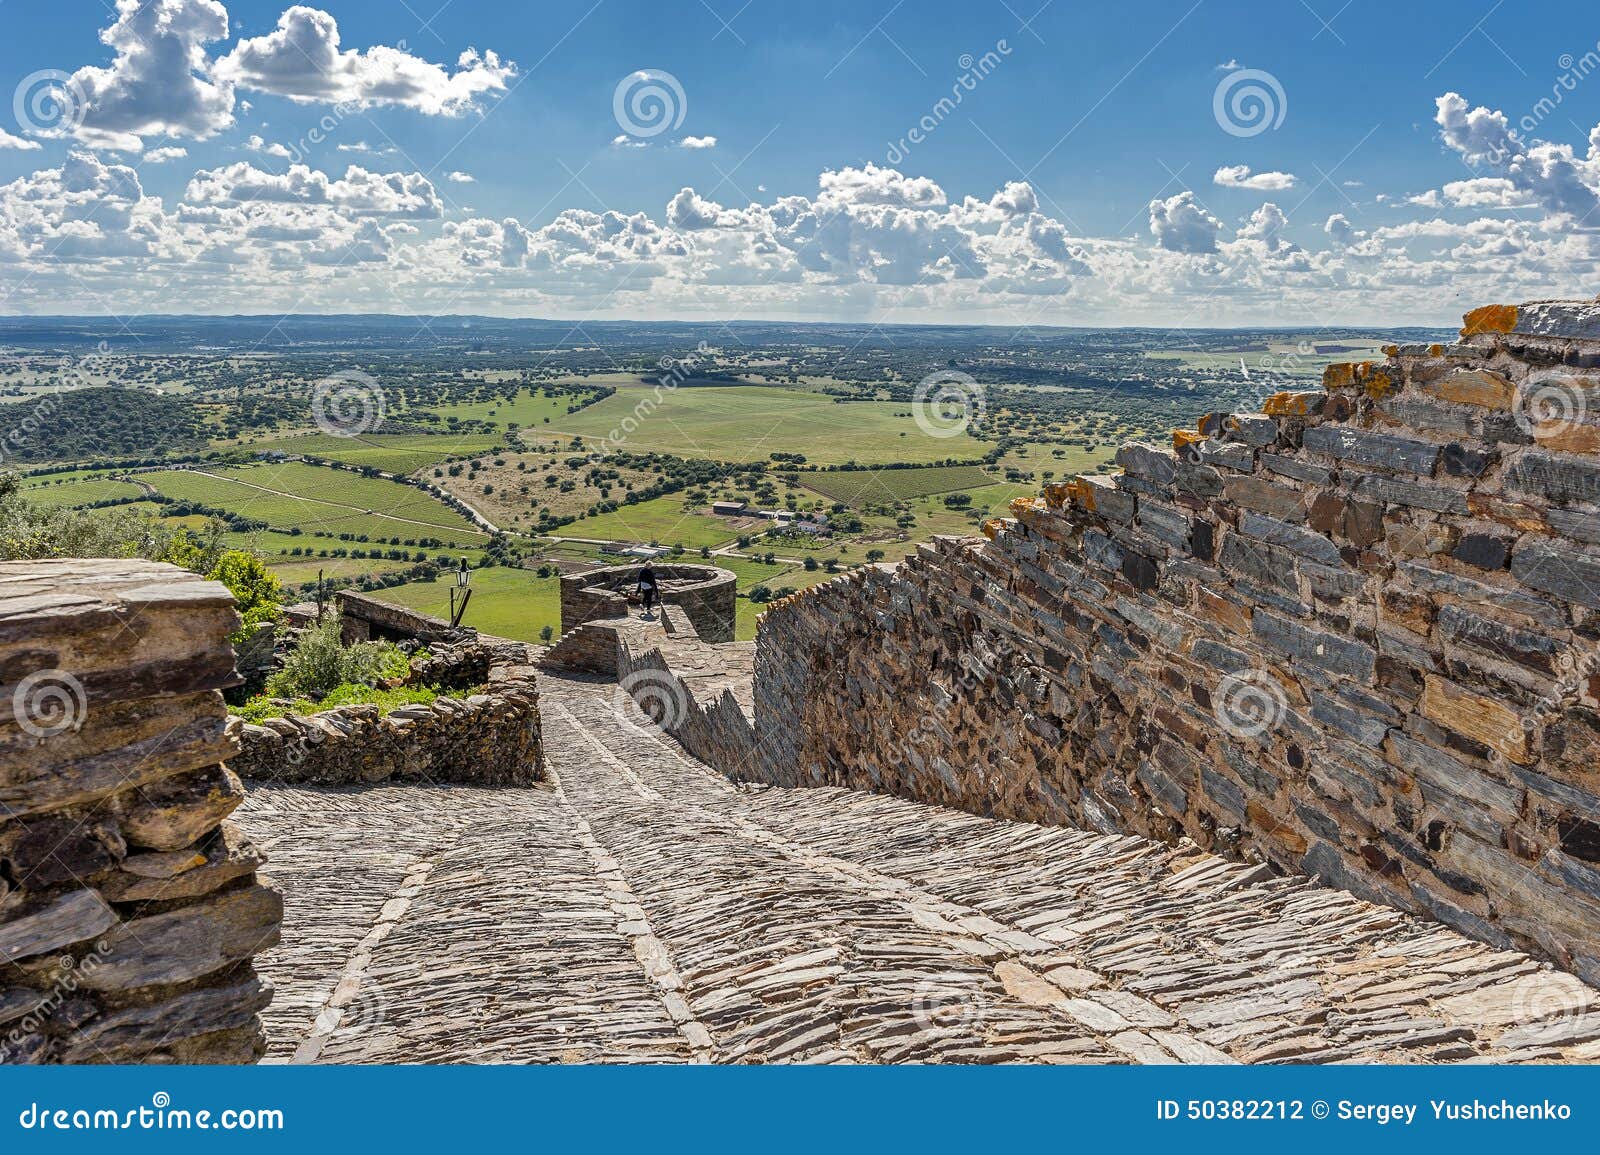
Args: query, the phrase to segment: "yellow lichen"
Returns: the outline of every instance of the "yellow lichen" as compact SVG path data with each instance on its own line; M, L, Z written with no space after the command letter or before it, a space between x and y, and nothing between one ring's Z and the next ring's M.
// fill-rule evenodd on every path
M1513 305L1488 305L1473 310L1465 314L1461 337L1466 338L1483 333L1511 333L1515 328L1519 314L1518 307Z

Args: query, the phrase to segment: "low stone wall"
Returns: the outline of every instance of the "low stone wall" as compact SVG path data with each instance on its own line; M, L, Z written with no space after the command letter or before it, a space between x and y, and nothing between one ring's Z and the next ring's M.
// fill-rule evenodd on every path
M412 662L414 683L458 688L487 684L487 691L460 698L442 696L430 704L410 706L386 712L373 705L344 706L314 714L268 719L260 725L232 721L242 750L229 764L247 779L327 785L368 785L386 781L454 783L487 786L525 786L544 779L544 765L535 673L524 645L473 643Z
M414 639L425 644L444 643L461 643L476 638L477 631L469 627L451 627L448 621L420 612L393 605L367 595L343 590L337 595L336 602L341 621L341 636L346 645L372 640L393 640Z
M1581 374L1600 364L1600 305L1544 303L1469 313L1460 345L1396 348L1385 362L1330 367L1321 390L1273 395L1258 414L1213 414L1166 446L1128 445L1118 455L1121 475L1073 479L986 528L992 542L940 540L898 567L870 568L778 603L762 618L755 669L756 755L742 773L774 783L825 783L877 789L999 816L1131 831L1259 858L1443 922L1486 941L1530 949L1600 982L1600 381Z
M0 564L0 1063L117 1062L244 1063L259 1059L265 1047L258 1014L270 996L251 959L277 942L283 902L266 877L256 875L263 856L226 818L245 796L238 778L222 764L236 752L220 690L237 682L227 633L239 623L226 588L167 565L130 561L70 560Z
M737 575L715 566L680 563L651 563L660 583L662 603L682 607L700 638L712 644L734 641L737 600ZM624 595L633 589L642 565L599 567L560 577L561 631L570 632L586 622L626 617L634 610Z
M659 649L649 649L636 656L625 642L620 645L616 672L619 684L661 728L677 740L693 756L735 778L747 776L745 770L754 760L754 728L732 692L726 689L704 701L698 701L691 686L677 675Z

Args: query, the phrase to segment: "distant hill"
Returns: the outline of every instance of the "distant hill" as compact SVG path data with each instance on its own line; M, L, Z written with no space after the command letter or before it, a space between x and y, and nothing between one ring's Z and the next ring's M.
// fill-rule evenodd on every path
M158 394L141 388L91 387L74 390L63 390L0 406L0 462L82 461L102 457L144 457L203 446L208 438L202 410L187 400Z

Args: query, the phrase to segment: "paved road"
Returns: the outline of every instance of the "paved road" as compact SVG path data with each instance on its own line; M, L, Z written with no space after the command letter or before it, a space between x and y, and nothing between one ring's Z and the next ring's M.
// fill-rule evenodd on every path
M1335 891L1144 840L1003 822L850 791L738 788L687 756L605 684L542 678L545 743L556 781L532 791L413 786L341 791L256 786L239 818L268 849L288 901L282 944L261 962L279 990L268 1016L272 1061L1173 1062L1592 1060L1600 1056L1593 992L1563 974Z

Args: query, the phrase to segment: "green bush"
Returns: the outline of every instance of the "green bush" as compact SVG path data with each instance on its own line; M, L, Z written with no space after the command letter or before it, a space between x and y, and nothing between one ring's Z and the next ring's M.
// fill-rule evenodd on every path
M272 697L321 699L345 684L363 684L371 686L382 680L407 677L410 664L405 654L390 642L368 642L347 646L341 641L339 617L330 614L323 622L303 630L295 647L286 655L283 668L269 677L264 690Z
M376 705L387 711L408 705L432 703L439 695L432 687L403 687L385 690L359 683L345 683L333 688L320 701L298 696L286 706L274 702L271 695L263 695L231 708L231 712L248 722L257 723L269 718L280 717L290 713L309 714L347 705L368 704Z

